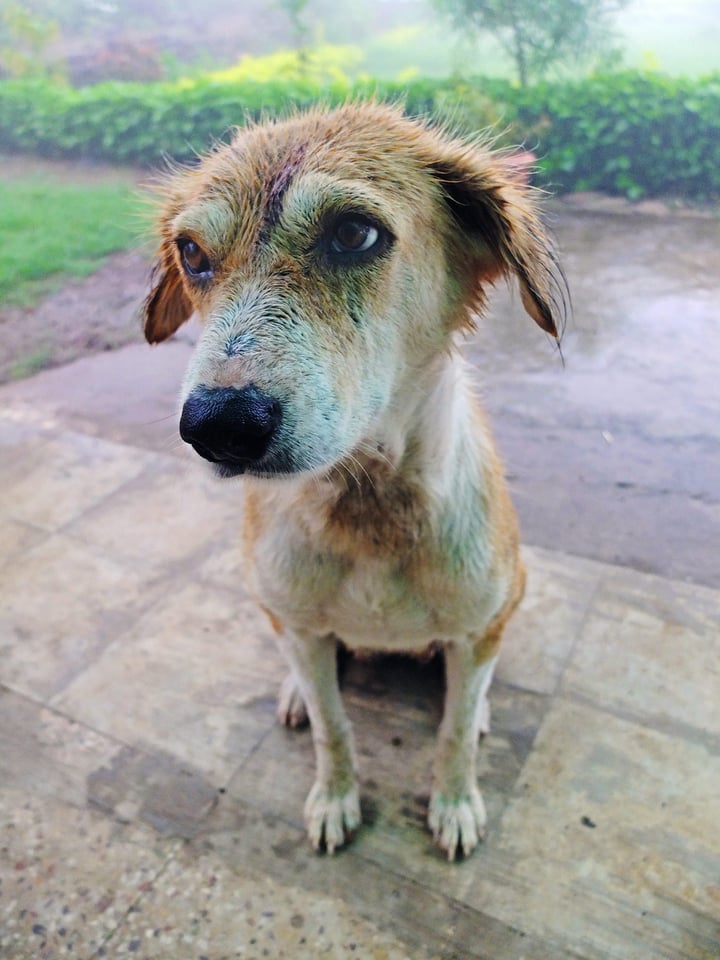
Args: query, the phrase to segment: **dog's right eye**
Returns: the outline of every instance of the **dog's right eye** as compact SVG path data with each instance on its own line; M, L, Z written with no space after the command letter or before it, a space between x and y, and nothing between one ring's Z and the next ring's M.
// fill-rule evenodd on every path
M186 272L191 278L204 281L212 279L214 273L211 264L207 255L196 242L188 238L180 238L177 243L182 263Z
M333 259L343 263L363 262L382 252L387 246L391 239L387 231L374 219L359 213L349 213L339 217L332 225L328 237L329 252Z

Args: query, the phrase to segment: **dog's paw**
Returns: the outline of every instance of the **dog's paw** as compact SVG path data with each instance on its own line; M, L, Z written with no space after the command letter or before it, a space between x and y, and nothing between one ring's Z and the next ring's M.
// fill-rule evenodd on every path
M304 811L307 830L310 841L314 849L319 850L323 848L330 854L350 840L361 824L361 817L358 788L355 784L344 794L333 793L325 784L316 781L307 798Z
M277 706L277 716L280 723L294 729L305 727L308 723L308 715L306 706L295 679L293 673L288 673L281 686Z
M486 819L485 807L479 790L474 785L469 794L458 799L452 799L444 795L439 791L432 791L428 817L428 823L437 844L447 854L448 860L453 861L458 853L468 856L483 838Z

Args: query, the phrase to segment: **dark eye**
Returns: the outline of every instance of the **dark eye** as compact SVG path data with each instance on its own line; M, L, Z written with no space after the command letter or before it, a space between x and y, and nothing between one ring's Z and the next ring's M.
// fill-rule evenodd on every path
M206 254L199 245L189 238L180 238L177 242L183 266L188 275L194 279L205 280L212 279L214 273L209 260Z
M330 243L330 248L333 253L340 254L357 254L368 253L381 245L383 237L380 228L364 216L357 214L348 214L336 221L331 232Z

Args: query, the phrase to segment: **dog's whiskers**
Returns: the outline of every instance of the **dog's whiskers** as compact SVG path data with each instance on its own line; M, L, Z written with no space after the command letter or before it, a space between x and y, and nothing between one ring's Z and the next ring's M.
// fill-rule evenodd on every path
M362 486L359 477L354 473L348 460L355 460L349 454L345 461L340 461L337 465L337 470L339 475L343 480L348 491L352 487L356 487L362 495Z
M164 439L161 444L161 450L164 452L170 452L178 449L182 449L182 441L178 434L169 436Z
M393 472L396 468L396 466L390 458L385 453L380 445L377 445L366 442L361 442L357 447L358 451L366 455L370 458L379 460L389 467Z
M359 469L365 477L371 490L375 490L375 481L373 477L364 465L358 458L349 453L348 457ZM353 475L353 478L362 494L362 484L359 478Z

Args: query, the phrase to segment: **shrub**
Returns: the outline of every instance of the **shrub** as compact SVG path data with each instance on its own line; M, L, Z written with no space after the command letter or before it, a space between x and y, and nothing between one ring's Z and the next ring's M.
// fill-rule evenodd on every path
M636 198L645 195L671 194L693 199L720 197L720 75L694 80L631 72L517 88L505 80L475 78L465 81L420 79L392 83L368 79L352 82L338 72L321 84L313 70L297 73L289 72L280 80L227 79L223 74L170 83L107 83L74 91L41 81L0 80L0 149L67 157L87 157L117 162L157 165L164 155L185 161L227 135L233 126L264 115L281 115L294 107L306 107L319 100L330 105L359 95L402 101L408 114L446 117L468 130L497 122L503 142L524 143L539 155L541 184L559 190L597 189Z
M349 45L323 44L307 50L280 50L264 56L245 55L235 66L207 74L208 79L214 82L235 83L270 83L277 81L292 83L298 79L303 79L317 85L336 84L350 86L350 72L355 73L363 61L362 49Z
M647 195L667 194L700 199L720 196L720 75L694 80L651 74L626 72L589 78L574 84L541 84L518 96L518 120L529 131L535 130L542 155L541 164L545 177L561 190L593 189L624 194L634 199Z

